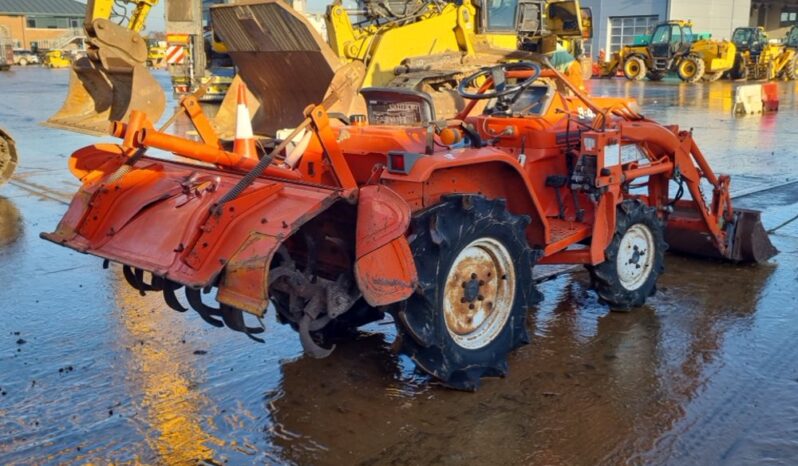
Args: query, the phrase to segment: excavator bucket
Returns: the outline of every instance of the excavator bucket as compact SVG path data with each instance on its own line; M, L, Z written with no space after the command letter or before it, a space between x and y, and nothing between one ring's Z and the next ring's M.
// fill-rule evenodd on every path
M0 185L1 185L8 181L14 173L17 163L17 155L15 143L14 141L4 130L0 129Z
M108 135L111 121L127 121L130 111L137 110L144 112L156 121L165 110L165 96L162 88L149 72L145 65L147 51L145 42L136 32L130 31L105 19L97 19L87 30L90 46L89 54L74 63L71 71L67 98L59 111L47 120L43 125L94 135Z
M709 233L695 228L695 223L691 221L698 217L694 212L684 211L677 209L669 219L666 235L666 240L671 251L702 257L724 260L742 263L764 263L778 252L771 242L767 233L761 221L761 212L754 210L735 208L733 212L733 221L728 223L725 230L726 234L726 245L723 251L715 245Z
M359 62L343 63L308 21L282 0L271 0L257 3L220 5L213 7L211 11L215 33L223 40L233 61L238 69L238 74L258 101L253 114L253 129L256 134L274 135L277 130L294 127L301 122L304 108L311 102L322 102L335 81L346 81L351 92L337 92L339 100L328 112L357 113L357 108L363 108L358 91L365 75L365 66ZM214 121L214 126L223 139L233 133L231 123L234 119L236 102L234 88L237 84L235 80Z

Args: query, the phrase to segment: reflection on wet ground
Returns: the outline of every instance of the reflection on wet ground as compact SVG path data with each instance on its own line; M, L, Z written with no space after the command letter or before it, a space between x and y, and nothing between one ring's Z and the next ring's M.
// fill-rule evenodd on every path
M21 164L13 182L0 188L0 371L0 460L1 464L115 462L158 464L253 464L553 464L580 465L638 463L699 464L794 464L798 458L798 325L795 318L798 242L798 184L788 182L798 173L794 147L798 144L795 83L781 83L782 112L764 117L731 118L729 100L736 83L690 86L673 83L628 83L622 80L593 81L592 92L640 97L648 115L691 128L716 169L737 175L738 193L760 191L765 183L782 186L739 198L738 205L765 210L763 219L781 253L768 266L737 266L670 256L658 292L647 307L627 314L609 313L587 289L587 275L579 270L542 285L545 301L528 315L532 343L511 354L509 377L486 381L476 394L445 391L414 371L412 363L391 353L394 331L391 322L374 323L324 361L303 357L295 333L268 316L266 344L258 344L232 332L207 327L194 313L178 314L165 307L159 295L140 296L124 284L119 269L102 270L98 260L39 241L37 232L54 227L76 185L64 168L70 150L96 140L35 126L56 108L67 83L57 70L27 69L9 76L6 101L0 108L0 121L18 140ZM48 97L26 105L32 85Z

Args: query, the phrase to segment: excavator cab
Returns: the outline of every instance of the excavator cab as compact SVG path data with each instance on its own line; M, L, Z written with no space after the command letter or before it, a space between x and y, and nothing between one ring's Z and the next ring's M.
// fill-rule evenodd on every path
M576 0L566 0L553 2L545 0L486 0L480 9L481 21L481 30L486 33L500 34L504 33L521 36L523 44L534 44L534 50L528 46L524 49L542 52L553 51L558 38L579 38L592 36L592 28L586 28L583 18L588 18L588 24L592 24L592 11L588 8L580 8L580 3Z

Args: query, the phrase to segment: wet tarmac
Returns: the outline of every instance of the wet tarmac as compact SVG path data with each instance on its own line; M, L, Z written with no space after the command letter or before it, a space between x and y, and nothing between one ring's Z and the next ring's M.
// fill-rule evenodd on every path
M621 80L592 81L590 90L597 95L627 95L639 98L647 116L691 128L715 170L732 174L737 206L764 209L763 220L780 252L769 264L752 268L669 256L658 292L646 307L627 314L609 313L587 289L587 275L579 270L541 285L546 300L529 314L532 343L511 354L508 378L486 380L477 394L446 390L415 373L411 362L390 352L394 334L391 322L374 323L324 361L303 357L296 333L267 316L266 344L259 344L229 330L210 328L197 315L172 313L155 294L143 298L125 284L119 269L103 270L99 259L74 253L39 239L38 233L53 230L78 184L65 169L70 151L97 140L37 125L59 107L66 90L67 71L29 68L0 75L4 90L0 122L16 139L21 158L16 176L0 193L0 464L78 463L215 464L484 464L608 465L645 463L687 465L798 464L798 221L798 134L798 83L781 83L782 108L778 114L737 118L730 116L734 83L688 86L676 82L632 83Z

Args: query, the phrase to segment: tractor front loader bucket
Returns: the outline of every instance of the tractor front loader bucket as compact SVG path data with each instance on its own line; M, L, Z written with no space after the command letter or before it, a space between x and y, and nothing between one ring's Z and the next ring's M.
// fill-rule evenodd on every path
M283 1L273 0L264 2L221 5L212 8L214 32L222 38L234 63L238 69L238 76L257 99L258 105L253 114L253 131L258 134L273 136L277 130L296 127L302 120L304 108L311 102L321 102L337 82L345 82L349 92L343 92L338 84L338 102L326 110L330 112L358 113L359 89L365 74L365 66L360 62L343 63L308 21ZM214 121L214 127L223 139L233 133L231 114L235 115L236 94L232 86Z
M732 216L733 220L726 224L725 232L726 244L723 251L715 245L711 234L698 226L698 218L694 209L684 210L677 208L670 217L666 231L666 239L670 250L690 255L744 263L763 263L779 252L772 244L761 222L761 211L734 208Z
M160 85L152 76L145 66L147 51L145 42L136 32L130 31L105 19L97 19L87 30L90 46L88 56L78 59L72 66L67 97L61 108L43 124L49 126L94 135L108 135L111 121L126 121L131 110L143 111L156 122L165 109L165 95Z

